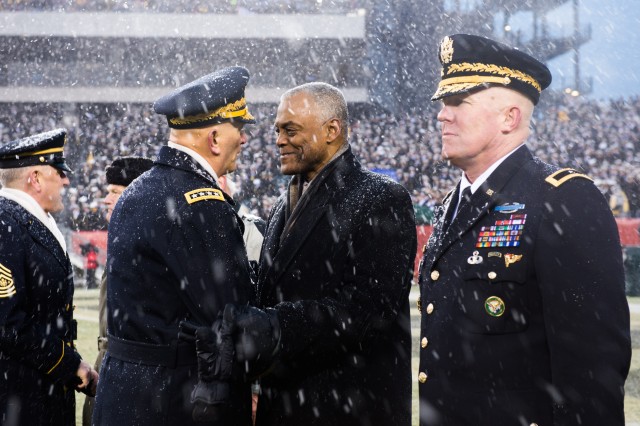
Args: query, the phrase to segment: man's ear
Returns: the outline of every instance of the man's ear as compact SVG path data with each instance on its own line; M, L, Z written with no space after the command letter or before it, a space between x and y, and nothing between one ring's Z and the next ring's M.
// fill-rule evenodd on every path
M36 192L40 192L42 188L41 178L42 180L41 172L37 169L34 168L28 173L27 178L27 185L32 187Z
M503 124L502 133L506 134L510 133L519 127L522 120L522 112L519 106L516 105L512 105L507 107L504 113L504 119Z
M327 122L327 143L331 143L337 138L341 135L342 125L341 121L337 118L333 118Z
M209 132L208 137L208 145L209 149L213 154L218 155L221 153L221 149L220 145L217 140L217 130L214 128Z

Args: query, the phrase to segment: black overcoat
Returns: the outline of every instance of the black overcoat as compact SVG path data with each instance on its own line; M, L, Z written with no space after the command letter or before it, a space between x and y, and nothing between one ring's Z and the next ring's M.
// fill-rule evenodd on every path
M54 425L75 426L75 394L73 381L81 359L73 345L76 329L73 313L73 273L69 258L51 231L39 220L16 202L0 196L0 418L9 424L32 425ZM15 421L18 407L20 415L18 423L11 423L10 418Z
M589 178L569 169L561 170L538 161L524 145L506 159L472 196L473 209L463 209L450 221L458 190L447 199L428 244L420 270L421 340L419 376L421 426L510 425L624 425L623 389L630 362L629 312L624 290L624 276L620 243L616 224L604 198Z
M212 324L227 303L247 304L252 298L253 292L242 234L242 224L235 211L232 200L221 191L212 177L186 153L166 146L161 148L158 159L152 168L127 187L116 205L109 226L107 272L108 289L107 297L109 347L102 367L93 419L95 425L187 425L193 423L190 394L197 381L195 350L178 341L179 321L186 319L202 324ZM230 411L229 425L242 425L250 422L250 386L239 381L233 385L232 397L236 404ZM172 365L166 365L166 359L135 359L161 354L161 347L168 348L177 356ZM116 354L114 343L119 339L142 348L131 348L128 354Z
M286 194L279 199L270 215L262 252L258 286L260 306L277 308L282 334L281 362L262 381L263 392L258 407L257 425L378 425L383 426L410 425L411 401L411 379L410 326L408 299L416 247L416 233L413 210L409 194L402 186L385 177L363 169L349 149L323 169L310 185L305 196L291 215L289 200Z

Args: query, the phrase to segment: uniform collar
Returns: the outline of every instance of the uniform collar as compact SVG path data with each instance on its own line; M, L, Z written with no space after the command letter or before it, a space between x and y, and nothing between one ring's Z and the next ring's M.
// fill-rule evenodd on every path
M17 203L40 221L45 226L49 229L56 239L66 254L67 250L66 243L64 237L58 227L53 216L45 212L44 210L32 196L25 192L20 190L9 188L2 188L0 191L0 196L1 196Z
M187 154L191 157L205 170L212 176L215 182L219 185L218 181L218 177L216 173L208 162L199 154L195 151L189 148L179 144L169 141L168 146L175 149L183 152Z
M468 180L465 173L462 173L460 184L460 189L458 195L459 199L458 200L459 203L463 191L468 187L471 187L471 193L474 194L477 190L505 160L525 144L524 143L519 145L511 151L499 159L495 162L486 170L472 183Z

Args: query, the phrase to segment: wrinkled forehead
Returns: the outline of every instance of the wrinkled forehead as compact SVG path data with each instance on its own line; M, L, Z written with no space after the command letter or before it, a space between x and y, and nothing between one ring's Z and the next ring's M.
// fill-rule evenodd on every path
M284 126L290 123L294 123L301 124L319 121L321 113L312 96L304 92L302 93L297 93L282 99L278 107L275 123L276 127Z

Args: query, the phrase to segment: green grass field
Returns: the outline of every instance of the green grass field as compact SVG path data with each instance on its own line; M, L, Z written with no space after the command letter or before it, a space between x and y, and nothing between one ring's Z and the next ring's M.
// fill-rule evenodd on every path
M78 350L85 360L93 364L97 355L97 347L96 340L98 332L98 290L86 290L78 287L75 294L75 316L78 321L78 339L77 344ZM631 314L631 323L633 350L631 369L625 387L626 391L625 406L626 420L627 424L636 423L640 426L640 314ZM418 371L418 355L419 347L417 343L419 338L419 320L416 310L412 304L412 328L413 342L412 371ZM414 379L413 404L413 425L418 425L418 412L417 381ZM81 426L81 414L85 396L77 393L77 424ZM629 304L640 304L640 298L629 298ZM411 292L416 292L418 288L414 287Z

